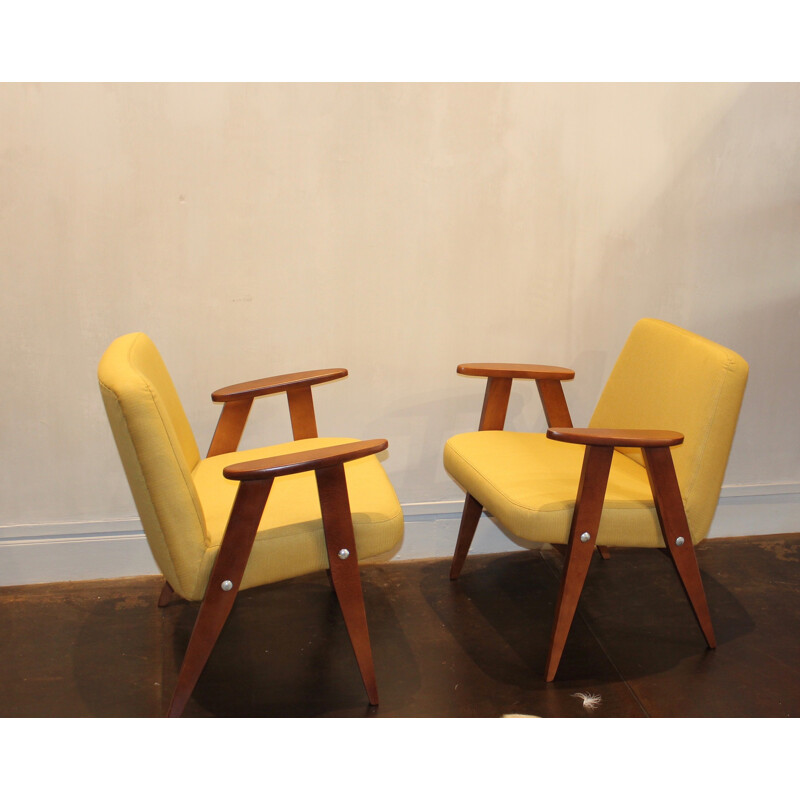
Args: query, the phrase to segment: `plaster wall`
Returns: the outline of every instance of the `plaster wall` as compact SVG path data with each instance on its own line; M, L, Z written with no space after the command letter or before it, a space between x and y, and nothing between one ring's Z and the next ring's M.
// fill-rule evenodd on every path
M578 378L565 388L576 425L585 423L632 324L644 315L665 319L732 347L750 361L751 373L723 496L782 496L795 512L800 488L800 369L800 87L796 84L143 84L3 84L0 89L0 316L4 385L0 437L0 537L10 541L72 525L98 534L136 516L96 386L96 363L109 341L123 333L143 329L155 340L172 373L202 451L210 439L219 412L208 395L222 385L292 371L344 365L351 376L315 391L320 434L389 439L386 468L409 515L455 511L460 494L440 465L446 437L477 425L484 383L455 375L462 361L538 362L574 367ZM291 438L284 401L268 397L255 406L242 447ZM512 395L507 427L542 430L544 421L533 385L520 385ZM432 555L423 526L410 526L407 554ZM770 533L791 523L754 515L749 533Z

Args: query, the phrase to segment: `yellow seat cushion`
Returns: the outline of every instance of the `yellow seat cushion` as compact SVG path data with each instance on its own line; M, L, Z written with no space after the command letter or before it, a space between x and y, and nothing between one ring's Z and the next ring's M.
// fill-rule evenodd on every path
M451 477L489 511L505 531L522 540L567 544L582 466L584 447L550 440L544 434L506 431L480 431L458 434L447 441L444 453L444 466ZM620 453L614 452L597 541L598 545L660 547L664 545L646 471L640 464Z
M326 568L328 564L316 482L313 471L276 478L270 493L242 582L241 589L272 582ZM390 553L401 543L403 534L403 515L397 496L377 456L371 456L344 464L359 561ZM195 591L201 597L220 546L239 484L222 476L223 468L232 464L356 441L350 438L314 438L249 450L229 453L201 460L193 470L192 477L201 504L205 522L206 552L199 573Z

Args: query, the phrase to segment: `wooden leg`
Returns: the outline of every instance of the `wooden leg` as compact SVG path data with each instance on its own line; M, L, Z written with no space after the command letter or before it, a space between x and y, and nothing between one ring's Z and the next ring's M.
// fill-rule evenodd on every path
M708 606L683 504L671 454L669 447L643 448L648 473L665 543L709 648L716 648L716 642Z
M597 550L599 554L603 560L608 560L610 557L610 551L608 547L604 546L597 545Z
M165 582L162 588L157 604L160 609L167 606L174 596L175 594L174 590L168 582Z
M459 577L477 528L483 509L482 505L469 494L467 493L463 510L458 537L450 572L450 579L455 580Z
M219 636L233 606L252 547L267 497L272 484L272 479L240 483L223 540L195 624L180 671L168 713L168 717L180 717Z
M562 576L544 679L549 682L554 679L577 606L591 559L596 540L614 447L598 446L586 446L582 470L571 527L567 554Z
M331 578L342 612L370 705L375 706L379 703L376 678L368 629L351 514L348 497L344 465L340 463L332 467L316 470L316 477L319 493Z

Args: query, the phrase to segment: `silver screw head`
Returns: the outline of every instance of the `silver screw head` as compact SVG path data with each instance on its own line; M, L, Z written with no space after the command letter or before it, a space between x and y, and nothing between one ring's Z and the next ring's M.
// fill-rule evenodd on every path
M678 546L682 546L685 542L685 541L684 537L678 537L674 543Z
M588 542L591 538L590 534L588 532L584 532L580 537L581 542Z
M350 555L350 551L346 548L342 548L337 554L340 559L343 560L347 559Z
M224 580L221 584L221 589L226 592L232 590L233 586L233 583L229 580Z

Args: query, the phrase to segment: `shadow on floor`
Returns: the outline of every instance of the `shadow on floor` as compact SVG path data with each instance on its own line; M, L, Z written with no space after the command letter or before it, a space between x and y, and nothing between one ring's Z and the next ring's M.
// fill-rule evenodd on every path
M199 717L497 717L508 714L560 717L602 716L761 717L798 716L800 703L800 535L707 541L698 553L718 641L717 651L708 651L670 561L656 551L614 550L609 561L594 560L556 680L546 685L542 677L559 578L560 558L548 549L469 558L458 582L449 581L449 559L364 566L362 574L381 703L377 709L369 707L336 600L324 572L241 593L184 715ZM0 588L0 717L144 717L164 715L200 604L178 602L159 610L156 604L162 580L151 578ZM578 693L599 695L600 706L587 709Z

